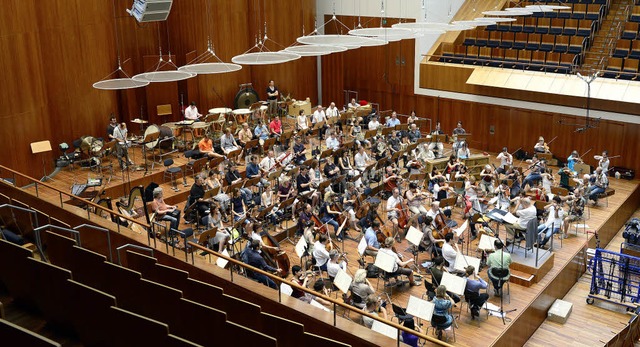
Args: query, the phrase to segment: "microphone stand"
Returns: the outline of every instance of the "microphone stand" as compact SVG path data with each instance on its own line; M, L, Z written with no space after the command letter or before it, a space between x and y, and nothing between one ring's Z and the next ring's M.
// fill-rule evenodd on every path
M505 311L504 308L504 301L502 293L502 286L504 285L503 281L502 277L498 279L498 288L499 286L501 292L500 299L500 309L498 312L502 320L504 326L505 324L506 326L506 322L511 322L511 319L505 316L509 313L514 312L518 309L516 308ZM501 242L503 246L501 250L501 267L504 263L504 250L506 246L505 245L499 237L499 235L496 235L496 238ZM488 270L491 271L491 268ZM486 307L486 302L485 305Z

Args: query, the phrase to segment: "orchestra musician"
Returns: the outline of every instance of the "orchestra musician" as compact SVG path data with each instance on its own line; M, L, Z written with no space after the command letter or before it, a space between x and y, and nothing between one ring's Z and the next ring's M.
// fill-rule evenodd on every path
M477 274L474 266L470 265L465 268L465 275L467 279L465 290L465 297L468 301L470 305L471 314L473 319L479 317L480 309L488 299L489 297L487 293L480 293L481 289L487 289L487 282L479 276Z
M241 259L242 259L244 263L257 268L261 270L278 273L282 273L282 269L272 267L268 265L260 253L261 243L257 240L252 240L250 244L242 253ZM257 273L250 270L246 269L248 276L256 281L274 289L278 288L275 282L270 278L263 274Z
M350 289L353 299L353 305L359 308L363 309L366 305L365 301L368 296L375 293L375 291L367 279L365 269L359 269L355 272L353 281L351 285Z
M273 150L269 150L266 155L260 162L259 167L263 177L267 177L269 174L274 168L276 166L275 155Z
M126 169L128 165L134 165L134 163L129 157L127 140L128 132L127 128L126 123L122 122L119 126L114 129L113 134L113 138L116 142L117 155L120 165L121 170Z
M388 319L388 316L386 308L386 302L381 301L378 296L374 294L370 294L366 299L366 305L363 311L364 311L370 314L379 316L384 319ZM371 328L373 324L374 320L371 318L366 316L362 316L363 323L367 328Z
M445 268L446 262L445 257L439 256L433 259L433 265L430 270L432 277L432 285L435 287L442 287L441 282L444 271L448 272ZM457 304L462 299L456 294L445 290L447 295L452 299L454 304Z
M456 126L457 127L453 129L452 133L453 137L455 140L452 146L453 152L457 153L458 149L462 147L462 143L466 142L465 141L461 139L458 138L458 135L462 135L466 134L466 130L462 127L462 122L458 121Z
M342 212L332 209L334 195L336 194L329 190L325 195L324 201L320 208L320 221L324 224L332 225L338 241L343 241L343 232L339 232L339 225L337 221L336 222L336 217L342 213Z
M407 124L411 126L410 127L411 129L415 128L411 125L414 125L418 119L418 118L416 115L416 114L415 110L412 110L407 118ZM412 142L414 142L413 140Z
M609 181L605 171L600 166L596 168L595 173L596 179L595 183L591 188L588 194L589 194L588 199L593 201L593 204L596 205L598 200L599 195L605 192L606 188L608 187Z
M418 248L419 251L430 251L432 259L438 256L442 256L442 250L441 245L443 245L445 241L444 237L438 232L434 233L433 218L429 216L425 216L421 221L421 229L423 236L419 245Z
M436 125L435 129L431 132L432 138L432 139L428 147L429 150L433 151L433 152L438 158L442 156L444 147L442 143L438 141L435 140L435 136L433 135L440 135L444 134L440 127L440 122L437 122Z
M253 138L253 133L249 127L248 123L244 122L246 123L242 123L242 128L238 133L238 138L237 142L238 142L240 146L244 148L247 142L251 141Z
M377 114L372 117L368 124L368 130L377 130L380 126L379 120L379 116Z
M322 271L327 271L327 264L330 257L329 251L327 249L327 244L329 244L328 247L332 248L332 244L328 242L328 237L324 234L319 234L317 241L314 244L312 256L315 261L315 265Z
M327 138L326 141L326 145L327 149L332 149L333 151L337 150L340 146L340 144L334 132L327 132L329 133Z
M468 147L466 140L465 142L462 142L459 148L456 153L457 157L460 159L468 159L470 156L470 151Z
M452 297L451 293L449 293L444 285L440 285L436 288L435 293L436 295L433 301L434 303L434 316L441 316L445 318L444 320L436 325L437 337L441 341L443 336L443 331L449 328L453 323L453 317L450 312L452 305L453 307Z
M409 190L405 194L407 201L408 208L414 215L414 219L421 214L427 214L427 210L424 206L424 200L430 197L428 193L422 192L418 189L418 184L415 182L411 182L409 185Z
M297 135L294 139L294 144L293 149L294 153L294 157L293 161L297 164L300 165L305 162L307 158L305 153L306 149L303 143L303 140L298 136Z
M494 180L494 173L492 167L488 164L484 166L484 167L480 174L481 179L480 182L481 182L480 187L485 194L488 194L493 195L494 191L493 178Z
M502 285L508 281L509 281L510 273L509 269L512 262L512 259L510 254L504 251L503 247L504 247L503 243L498 238L494 242L495 251L488 256L487 263L488 268L487 273L489 278L493 284L495 296L502 296Z
M164 202L163 195L163 191L161 187L156 187L153 191L153 201L151 204L151 209L153 213L156 213L156 220L170 221L170 228L173 229L178 230L180 218L180 211L177 206L172 205L168 205Z
M213 143L211 139L207 133L205 132L203 137L198 143L198 148L201 154L205 155L209 158L218 158L223 157L225 156L219 154L214 151L213 147Z
M408 138L411 143L413 143L417 142L418 139L421 138L421 134L420 129L418 129L416 124L415 123L411 123L410 128L407 134Z
M536 182L540 181L542 178L541 173L540 175L541 167L544 165L542 161L539 160L537 155L535 153L531 159L526 162L530 164L528 169L530 170L529 174L525 178L522 184L523 188L527 186L535 186Z
M381 246L378 238L378 234L381 233L380 228L380 224L378 221L374 220L369 227L366 228L364 236L367 244L367 246L365 250L364 255L373 256L373 257L377 256L379 250Z
M401 124L400 120L397 118L397 114L396 111L393 111L389 119L387 119L385 126L388 127L394 127Z
M190 120L196 121L200 119L203 115L198 112L196 101L191 101L190 106L185 109L184 114L185 119Z
M609 168L610 160L608 156L608 151L604 149L601 156L596 155L595 154L594 159L598 160L598 166L602 168L603 172L605 172L605 174L608 174Z
M329 119L340 116L339 115L339 111L337 108L335 104L335 102L331 102L329 106L326 110L325 112L327 119Z
M458 240L458 235L452 232L449 232L444 236L445 242L442 247L442 254L444 258L448 264L447 268L446 268L448 272L453 273L457 272L455 268L455 263L457 256L460 251L457 244Z
M507 180L501 180L500 185L496 188L495 192L498 197L496 204L496 208L501 209L499 210L507 211L510 206L510 199L511 201L510 193L510 189L507 183Z
M275 82L272 80L270 80L268 86L267 85L266 90L268 105L268 111L270 115L276 114L277 112L277 100L279 96L279 91L277 87L275 86Z
M269 131L268 127L264 124L262 120L258 120L258 121L254 130L254 134L256 138L257 138L263 142L267 139L269 138Z
M515 213L513 214L519 217L515 224L506 224L506 228L508 236L507 241L507 247L514 241L518 242L525 238L521 233L526 230L527 226L529 222L537 217L537 211L535 206L527 196L523 198L516 198Z
M345 257L341 262L340 260L344 256L334 249L329 252L330 257L327 263L327 274L332 281L337 275L340 270L347 271L347 263Z
M343 198L342 200L342 204L344 211L348 212L349 224L351 227L359 233L363 230L357 225L357 220L355 211L354 206L357 201L359 193L353 183L349 182Z
M242 181L243 179L242 175L238 171L235 163L231 161L227 166L227 171L225 175L225 179L228 185L236 184ZM253 192L249 189L245 187L241 187L240 192L246 204L253 205Z
M545 206L544 209L549 214L545 222L539 225L538 230L538 235L544 234L544 238L539 243L539 247L545 247L546 244L553 235L559 233L562 226L563 221L564 217L564 211L562 208L562 202L559 196L554 196L551 203Z
M197 203L196 208L201 221L197 221L202 225L210 225L210 201L204 199L205 191L204 183L205 179L203 172L196 175L195 182L191 187L190 192L185 209L195 203ZM191 216L185 216L185 219L191 220Z
M321 122L325 122L325 124L318 130L319 132L318 134L321 139L325 134L328 127L326 123L327 118L322 106L318 105L316 109L312 115L311 122L312 120L312 126L316 126L314 125Z
M578 163L582 162L578 153L576 150L572 151L572 152L567 159L567 165L569 169L573 172L575 172L575 164Z
M403 200L399 193L399 188L394 188L392 194L387 200L386 206L387 216L387 220L391 221L393 225L393 235L400 239L398 221L399 215L401 212Z
M292 185L291 178L287 176L282 177L278 188L278 192L279 202L283 202L288 199L296 196L298 192L301 187L300 179L300 175L298 175L297 179L297 189ZM298 202L299 198L296 198L292 204L292 213L293 219L295 222L296 210L296 206Z
M280 119L278 115L275 115L269 125L269 133L271 137L275 137L279 139L279 138L282 134L282 124Z
M550 153L549 148L544 139L542 136L540 136L537 143L534 146L534 152L539 153Z
M505 174L508 167L509 167L513 165L513 157L508 151L507 147L503 147L502 152L497 155L496 159L500 160L500 165L496 171L500 174Z
M385 172L383 180L384 188L384 190L389 196L393 194L392 193L394 189L398 188L398 184L401 179L394 171L393 167L391 166L386 166L385 168Z
M392 249L395 243L394 237L387 237L384 243L384 247L379 250L379 251L391 256L395 259L395 263L391 272L392 275L406 275L409 279L411 286L416 286L420 284L414 279L413 271L409 268L405 267L410 264L413 263L414 259L410 258L405 261L403 261L401 256Z
M240 148L235 139L230 128L229 127L225 129L225 133L220 137L220 142L222 151L227 155L231 152L236 150ZM232 159L236 159L238 158L234 158Z
M118 123L117 122L116 117L112 116L110 117L110 121L107 127L107 137L110 141L115 139L115 137L113 135L115 128L118 127Z
M347 108L350 109L355 109L361 106L360 105L360 104L356 102L356 99L354 98L353 97L349 103L348 102Z

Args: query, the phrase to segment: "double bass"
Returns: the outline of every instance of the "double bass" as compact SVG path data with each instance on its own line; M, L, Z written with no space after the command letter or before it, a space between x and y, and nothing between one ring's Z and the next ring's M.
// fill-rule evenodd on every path
M285 251L280 250L278 242L266 231L262 231L260 234L262 241L266 246L278 248L276 250L269 248L263 248L263 253L264 259L268 262L270 266L275 267L281 269L281 272L279 274L282 278L286 278L288 276L290 267L291 267L289 258Z

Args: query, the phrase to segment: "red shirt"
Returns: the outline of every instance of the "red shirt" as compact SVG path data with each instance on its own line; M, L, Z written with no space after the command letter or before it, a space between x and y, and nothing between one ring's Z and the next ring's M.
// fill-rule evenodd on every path
M271 121L269 126L271 133L274 133L279 134L282 132L281 127L281 122L278 118L278 120L275 119Z

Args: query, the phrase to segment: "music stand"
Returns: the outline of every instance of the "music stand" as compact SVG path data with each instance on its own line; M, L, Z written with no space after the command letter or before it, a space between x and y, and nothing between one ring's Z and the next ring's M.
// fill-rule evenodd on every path
M52 150L51 144L49 140L43 140L45 141L34 142L30 144L32 154L41 154L43 170L43 177L39 181L45 182L48 180L54 181L46 172L46 168L45 157L43 153L49 152L53 151Z
M321 154L320 159L324 159L324 158L332 156L333 152L333 149L329 149L331 148L324 150Z
M326 180L322 182L318 185L317 191L321 191L323 190L331 184L333 182L330 180Z
M457 141L460 142L464 141L468 143L467 138L471 136L471 134L470 133L467 133L463 134L457 134Z
M420 138L418 138L416 142L416 145L418 145L422 143L425 143L430 141L430 138L422 137Z
M245 156L246 155L252 154L254 149L259 146L259 139L255 139L253 140L247 141L244 148L245 152Z
M259 181L260 183L260 177L255 177L244 181L243 187L248 187L256 185Z
M384 127L382 130L382 134L383 136L387 136L389 134L394 130L396 130L392 127Z
M364 138L367 139L368 139L376 135L377 134L377 130L375 129L373 130L367 130L364 135Z
M263 151L265 150L269 151L268 150L274 146L276 142L276 138L274 136L273 138L269 138L265 140L263 145L262 147Z
M398 131L407 131L408 129L408 124L399 124L395 126L395 130Z
M392 158L391 156L392 161L397 161L399 157L405 153L405 151L401 150L400 151L396 151L398 152L393 153Z
M307 159L305 162L304 161L302 165L306 166L310 168L314 161L318 161L314 158L309 158L311 159Z

